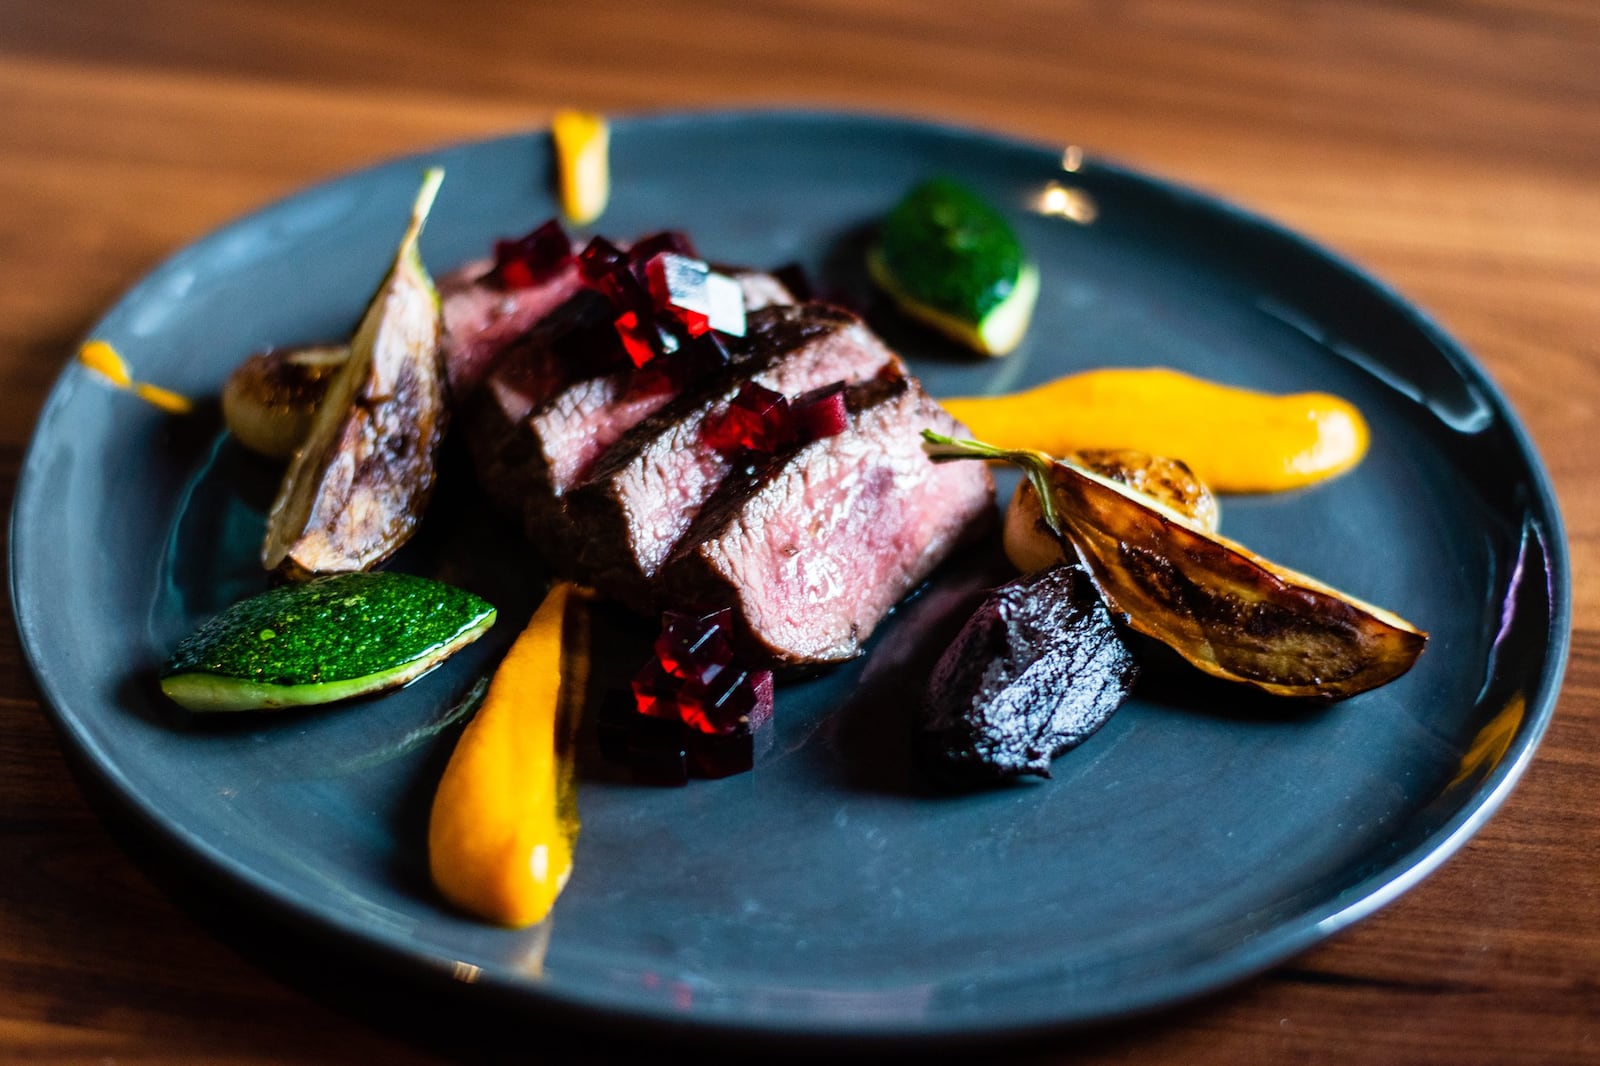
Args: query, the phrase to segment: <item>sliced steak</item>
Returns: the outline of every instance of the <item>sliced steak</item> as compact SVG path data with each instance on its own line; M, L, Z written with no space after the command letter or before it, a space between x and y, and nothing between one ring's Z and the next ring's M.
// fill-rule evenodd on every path
M966 430L923 392L917 381L892 370L846 391L850 425L845 431L749 467L727 478L701 511L659 579L666 602L702 609L732 606L741 617L735 629L751 642L745 651L782 665L840 662L855 657L880 621L968 536L994 517L992 479L983 464L934 464L922 451L922 428L964 437Z
M539 542L549 533L548 500L562 496L614 442L678 393L658 376L637 381L631 364L622 356L613 322L616 312L598 291L582 287L519 338L499 351L477 390L466 399L462 424L481 484L496 507L521 522L531 510L535 520L529 533ZM789 299L787 290L769 275L747 270L733 270L751 308Z
M561 498L594 468L595 462L635 426L676 398L682 391L658 376L636 376L630 363L604 373L577 376L526 416L534 480L550 495ZM741 283L747 312L794 303L786 288L770 275L755 271L718 267ZM749 348L742 339L731 342L736 360ZM583 354L574 352L574 361L582 362Z
M749 316L746 336L733 346L733 363L727 370L672 401L636 426L596 463L586 480L566 495L564 508L556 509L548 499L528 517L537 538L563 546L556 565L608 594L638 605L652 600L651 582L715 488L734 467L731 460L701 442L706 417L725 408L748 381L790 396L837 381L860 382L887 366L899 366L898 358L851 312L823 304L768 307Z
M505 514L520 518L527 497L544 492L544 458L528 428L528 418L548 404L576 379L588 380L596 374L583 368L594 364L597 372L615 363L608 361L607 346L614 346L613 312L605 299L594 290L580 289L513 343L498 353L493 367L476 390L461 401L461 414L457 421L471 452L479 481L492 503Z
M441 346L451 395L459 400L472 393L505 349L575 294L582 285L575 263L569 264L548 280L529 287L506 289L485 278L495 263L490 258L469 263L440 278L437 284L444 330Z

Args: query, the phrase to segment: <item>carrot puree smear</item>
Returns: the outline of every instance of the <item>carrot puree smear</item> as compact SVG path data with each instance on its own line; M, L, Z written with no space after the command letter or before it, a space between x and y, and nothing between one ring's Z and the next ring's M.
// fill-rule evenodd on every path
M192 401L178 393L153 384L135 381L122 357L113 346L102 340L93 340L83 344L78 353L78 361L118 388L130 392L154 406L174 414L187 414L193 409Z
M1125 448L1182 460L1214 490L1226 492L1267 492L1301 487L1342 473L1358 464L1368 449L1369 429L1359 410L1341 398L1321 392L1274 395L1218 384L1166 368L1099 369L1063 377L1025 391L1001 396L946 399L940 403L978 438L1004 449L1039 450L1058 457L1084 449Z

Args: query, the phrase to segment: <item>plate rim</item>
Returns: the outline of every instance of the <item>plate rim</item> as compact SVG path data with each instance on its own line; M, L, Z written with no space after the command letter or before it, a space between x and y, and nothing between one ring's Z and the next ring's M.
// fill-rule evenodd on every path
M1433 832L1339 893L1302 910L1299 916L1185 971L1185 980L1164 979L1156 994L1129 998L1123 1010L1075 1014L1070 1008L979 1026L969 1020L943 1024L933 1015L863 1025L857 1016L820 1025L795 1018L687 1015L645 1000L612 1006L555 985L528 985L485 973L478 987L499 998L557 1009L571 1017L703 1034L908 1042L1029 1036L1153 1013L1241 982L1277 965L1388 904L1441 866L1496 812L1526 771L1555 712L1570 650L1572 605L1569 548L1553 482L1523 423L1487 371L1427 313L1384 281L1322 243L1214 193L1145 172L1086 150L1083 165L1166 196L1182 205L1258 231L1302 256L1331 267L1348 283L1368 290L1437 348L1457 375L1477 387L1514 442L1531 490L1526 511L1537 518L1549 596L1549 634L1537 691L1506 752L1461 806ZM66 706L55 684L42 673L36 607L23 596L28 576L22 556L31 536L22 519L34 511L44 486L41 458L47 425L67 401L73 361L67 357L39 412L20 466L9 519L8 592L24 661L50 718L80 766L158 842L201 874L218 877L272 916L319 939L345 943L418 979L452 981L448 956L323 909L308 906L154 807L87 731L80 713ZM609 116L614 138L626 138L632 129L752 122L877 126L962 141L989 151L1035 152L1058 158L1062 149L1012 132L874 110L757 107L628 111ZM174 249L118 295L81 339L88 340L120 308L136 301L184 256L309 197L399 166L422 166L442 153L528 140L548 133L542 126L399 154L304 185L212 228Z

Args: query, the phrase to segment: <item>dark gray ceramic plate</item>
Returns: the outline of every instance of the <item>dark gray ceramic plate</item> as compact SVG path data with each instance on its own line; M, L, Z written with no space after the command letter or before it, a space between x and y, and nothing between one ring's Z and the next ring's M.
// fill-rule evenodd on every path
M978 551L901 612L857 664L781 691L777 749L751 774L674 791L625 784L585 752L577 868L547 927L523 933L484 928L443 908L428 886L422 840L430 792L454 734L445 713L517 629L542 580L512 535L482 512L468 478L452 464L424 535L397 564L479 588L503 609L496 635L401 694L327 711L207 725L173 717L152 678L173 642L218 608L265 585L253 559L276 473L221 436L215 415L174 420L70 366L51 394L23 471L12 522L12 594L24 646L67 739L132 811L229 885L310 925L328 944L366 947L403 972L455 975L529 1004L750 1032L910 1036L1014 1032L1115 1017L1188 998L1277 963L1385 903L1436 866L1481 824L1523 770L1551 714L1565 658L1570 603L1565 545L1548 481L1505 401L1458 346L1390 291L1302 239L1218 202L1117 167L979 133L874 117L782 113L636 117L615 124L609 234L684 227L711 258L774 266L798 260L832 284L852 285L861 231L919 177L957 174L1007 210L1043 269L1042 305L1024 348L1003 361L971 360L886 317L882 326L938 395L1000 391L1091 366L1164 364L1261 390L1332 390L1358 403L1373 427L1372 453L1352 475L1303 492L1225 501L1225 532L1267 556L1399 612L1433 634L1416 669L1388 687L1321 710L1270 705L1181 676L1158 678L1087 744L1058 760L1054 781L953 798L922 789L906 744L920 676L975 590L1001 571ZM534 134L444 150L339 179L275 205L185 248L136 287L95 327L148 379L206 398L252 349L343 335L384 269L424 164L444 165L448 177L422 245L440 271L553 214L546 139ZM621 681L642 651L626 620L606 618L603 681ZM1098 212L1089 226L1049 213L1086 195Z

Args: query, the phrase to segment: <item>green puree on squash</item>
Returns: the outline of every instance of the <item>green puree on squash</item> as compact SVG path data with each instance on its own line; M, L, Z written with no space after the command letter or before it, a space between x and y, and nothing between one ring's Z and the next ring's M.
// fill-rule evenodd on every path
M970 189L949 178L933 178L913 188L884 218L878 241L867 256L871 277L909 314L984 354L1001 355L1015 348L1026 331L1038 293L1039 277L1006 219Z
M433 580L394 572L350 572L299 584L285 584L231 606L178 644L162 672L160 684L169 698L192 710L254 710L325 703L400 686L426 673L488 630L495 618L495 608L474 594Z

